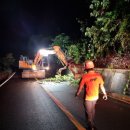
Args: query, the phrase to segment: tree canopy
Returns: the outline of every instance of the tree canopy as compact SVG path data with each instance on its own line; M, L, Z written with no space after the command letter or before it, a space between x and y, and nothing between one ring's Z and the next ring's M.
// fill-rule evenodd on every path
M99 58L103 58L107 57L111 55L117 55L122 57L122 56L126 55L130 56L130 1L128 0L114 0L116 1L108 0L90 0L90 6L89 4L90 13L90 17L84 20L77 19L77 21L80 25L80 29L82 33L82 38L78 40L80 41L70 41L70 37L65 35L66 34L60 34L54 38L52 45L56 44L61 46L63 50L65 50L70 57L74 57L73 58L77 64L78 63L82 60L79 59L91 59L96 61ZM130 66L126 65L129 69ZM85 58L80 58L83 57Z

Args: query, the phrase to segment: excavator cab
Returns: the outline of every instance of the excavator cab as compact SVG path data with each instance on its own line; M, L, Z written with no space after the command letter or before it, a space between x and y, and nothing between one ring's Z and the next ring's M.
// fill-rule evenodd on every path
M19 65L19 69L22 69L23 70L22 74L22 78L45 78L45 74L47 70L48 71L50 67L48 59L48 55L53 54L55 54L54 50L44 49L40 49L35 56L34 60L31 60L27 57L22 55L20 56Z
M25 56L20 56L19 65L19 69L20 69L24 70L22 72L22 78L45 78L45 71L49 70L49 65L48 58L47 56L43 57L41 57L41 59L37 62L35 64L33 60L31 60Z
M21 55L20 57L19 64L19 69L31 69L32 66L31 66L33 63L33 61L31 60L26 56Z

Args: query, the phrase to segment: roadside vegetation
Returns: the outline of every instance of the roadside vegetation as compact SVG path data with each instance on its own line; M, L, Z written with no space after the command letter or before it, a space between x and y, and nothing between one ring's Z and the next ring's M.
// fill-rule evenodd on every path
M0 81L1 81L8 77L11 72L12 72L12 68L15 62L15 59L12 53L9 53L4 56L5 57L0 58Z
M67 57L71 57L75 62L76 63L81 63L85 61L83 60L89 59L93 60L95 63L97 67L109 68L122 69L130 69L130 1L128 0L115 0L113 4L113 0L91 0L90 3L89 7L90 11L90 16L88 20L88 18L83 20L79 19L77 19L77 21L80 25L80 29L82 33L82 37L77 41L74 41L68 36L63 33L58 35L53 39L52 46L55 45L59 45L65 53Z

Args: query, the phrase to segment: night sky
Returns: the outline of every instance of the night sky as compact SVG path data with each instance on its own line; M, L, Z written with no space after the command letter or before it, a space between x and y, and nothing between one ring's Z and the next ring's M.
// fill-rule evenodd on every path
M80 25L77 23L76 18L80 18L82 19L88 16L89 14L88 9L88 5L86 1L87 0L4 0L0 2L0 45L1 43L0 51L0 56L9 52L11 52L18 56L21 54L28 54L28 52L33 52L37 50L41 47L47 46L52 42L47 39L51 39L53 38L57 35L61 33L65 33L65 34L70 36L72 39L76 39L80 37L81 34L80 29Z

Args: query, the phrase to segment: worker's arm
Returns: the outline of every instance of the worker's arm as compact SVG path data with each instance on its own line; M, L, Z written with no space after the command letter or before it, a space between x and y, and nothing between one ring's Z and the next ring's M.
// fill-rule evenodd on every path
M104 95L103 94L103 99L106 100L107 100L107 94L103 84L101 84L100 87Z
M76 93L76 96L79 96L80 92L81 92L83 87L84 87L84 79L82 78L81 82L78 89Z

